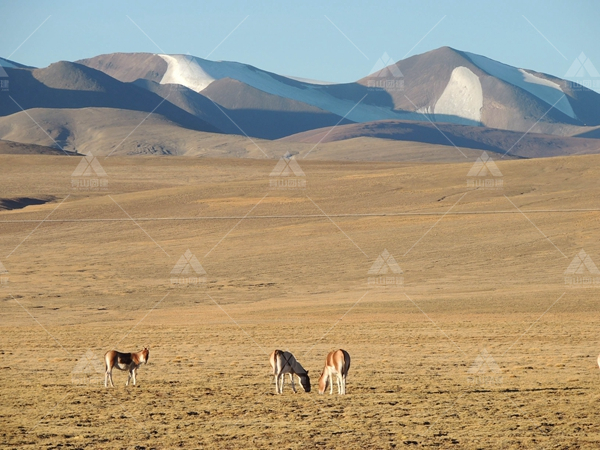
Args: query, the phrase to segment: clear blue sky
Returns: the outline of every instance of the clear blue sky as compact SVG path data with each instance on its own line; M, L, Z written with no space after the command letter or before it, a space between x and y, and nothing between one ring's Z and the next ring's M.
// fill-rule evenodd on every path
M0 1L0 56L40 68L59 60L74 60L112 52L187 53L208 59L239 61L281 74L337 82L350 82L367 75L385 51L394 61L446 45L479 54L519 67L532 69L563 77L577 56L583 51L600 71L600 0L566 1L551 0L541 1L513 0L498 1L375 1L371 2L341 1L302 1L296 7L281 1L175 1L170 4L163 1L112 1L92 2L67 0L54 2L38 1ZM24 43L26 38L43 22L42 26Z

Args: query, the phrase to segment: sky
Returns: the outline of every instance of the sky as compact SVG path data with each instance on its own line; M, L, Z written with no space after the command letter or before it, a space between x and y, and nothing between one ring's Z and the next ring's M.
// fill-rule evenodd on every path
M113 52L142 52L192 55L213 60L225 60L243 62L278 74L334 82L351 82L368 75L385 52L394 61L444 46L480 54L511 65L564 77L582 51L600 72L600 0L564 1L505 0L501 2L481 1L377 1L373 2L309 0L292 5L279 1L161 1L118 1L86 2L69 0L52 2L35 1L0 1L0 56L27 65L43 67L60 60L75 60Z

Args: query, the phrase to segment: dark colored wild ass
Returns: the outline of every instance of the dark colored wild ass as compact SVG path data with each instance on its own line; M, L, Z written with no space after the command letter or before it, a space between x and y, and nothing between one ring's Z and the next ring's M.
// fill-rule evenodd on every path
M308 373L289 351L274 350L270 356L270 363L273 370L273 374L275 378L276 391L277 395L282 393L285 376L286 373L289 374L293 391L296 393L296 389L294 383L294 379L293 375L297 376L304 389L307 393L311 391L310 380Z

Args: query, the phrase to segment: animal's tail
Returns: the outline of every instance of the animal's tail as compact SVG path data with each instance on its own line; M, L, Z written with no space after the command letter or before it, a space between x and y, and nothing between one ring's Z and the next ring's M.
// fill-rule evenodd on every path
M350 356L348 352L344 350L342 350L342 351L344 358L344 374L345 376L348 372L350 367Z

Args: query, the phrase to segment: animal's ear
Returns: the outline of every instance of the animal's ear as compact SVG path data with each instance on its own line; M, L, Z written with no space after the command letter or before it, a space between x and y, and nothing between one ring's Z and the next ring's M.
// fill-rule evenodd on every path
M307 375L309 372L307 369L306 371Z

